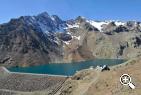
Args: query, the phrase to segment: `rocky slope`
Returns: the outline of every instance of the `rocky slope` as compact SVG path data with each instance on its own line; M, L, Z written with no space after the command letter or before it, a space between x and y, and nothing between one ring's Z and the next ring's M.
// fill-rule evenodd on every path
M88 20L80 16L75 19L64 21L60 19L56 14L51 16L45 12L35 16L22 16L16 19L11 19L11 21L7 23L0 25L0 64L16 65L21 66L35 65L49 63L69 62L76 61L92 60L96 58L124 58L126 59L138 56L141 54L141 26L140 22L132 21L125 22L115 21L100 21Z
M63 85L61 89L56 95L76 95L77 92L77 95L140 95L141 93L141 73L140 74L141 70L140 68L141 64L141 57L125 62L124 64L113 67L112 66L110 71L107 71L101 72L95 69L92 70L92 69L83 70L76 73L73 77L66 81L64 85ZM132 79L132 83L135 85L135 89L131 89L129 86L125 86L121 84L119 80L120 80L120 76L125 73L130 75Z

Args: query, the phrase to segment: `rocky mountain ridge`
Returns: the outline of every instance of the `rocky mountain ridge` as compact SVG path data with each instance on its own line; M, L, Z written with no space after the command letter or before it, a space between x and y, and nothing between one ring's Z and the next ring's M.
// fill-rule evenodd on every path
M67 33L71 35L73 39L71 41L67 41L66 43L67 47L66 51L70 53L64 53L66 54L70 54L71 51L73 57L74 56L75 56L79 54L82 58L82 61L85 55L85 59L102 58L120 58L129 59L133 57L140 56L140 46L141 42L140 38L141 32L141 26L140 22L131 21L125 22L115 22L111 21L107 22L89 21L82 17L78 17L76 20L75 24L72 25L67 31ZM75 53L79 53L77 54L75 55ZM68 57L68 55L65 56ZM71 27L74 26L73 28ZM75 49L74 47L75 45ZM70 48L67 48L68 47Z
M110 58L114 59L119 58L129 59L133 57L140 56L141 52L140 53L141 47L141 23L134 21L123 22L117 21L101 21L87 20L86 18L79 16L75 19L64 21L60 19L56 14L51 16L45 12L35 16L22 16L16 19L11 19L11 21L7 23L0 25L0 64L4 64L20 66L25 66L42 64L51 63L62 63L67 62L65 63L76 61L93 60L96 58Z

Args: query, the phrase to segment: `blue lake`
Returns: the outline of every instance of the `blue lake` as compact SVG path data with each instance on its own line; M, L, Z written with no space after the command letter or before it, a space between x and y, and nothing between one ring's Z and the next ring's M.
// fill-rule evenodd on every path
M71 75L75 74L75 72L80 70L89 68L91 66L96 67L98 65L106 65L111 66L115 65L120 64L126 61L127 60L119 59L95 59L97 60L89 61L78 62L70 63L54 64L48 64L36 66L26 67L15 67L7 68L9 71L14 72L19 72L30 73L45 74L61 75L71 76Z

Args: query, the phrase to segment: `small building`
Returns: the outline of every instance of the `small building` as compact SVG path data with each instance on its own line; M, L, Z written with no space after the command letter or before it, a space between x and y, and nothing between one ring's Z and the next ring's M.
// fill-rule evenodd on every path
M107 65L103 65L101 72L102 71L106 71L104 70L109 71L110 69Z
M105 71L109 71L111 69L106 65L102 65L104 66L98 66L97 65L96 70L102 71L101 72Z

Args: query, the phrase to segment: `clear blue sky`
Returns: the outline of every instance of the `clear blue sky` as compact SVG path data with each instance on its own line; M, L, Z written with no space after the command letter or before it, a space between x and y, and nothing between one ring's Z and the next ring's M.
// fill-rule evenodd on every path
M141 0L0 0L0 23L6 22L10 20L10 18L15 18L24 15L36 15L40 13L45 11L52 15L52 14L56 14L57 15L63 19L66 20L66 19L75 18L80 15L86 17L90 19L99 20L110 20L108 19L117 20L140 20L141 22Z

